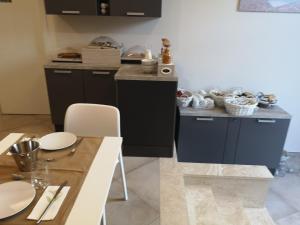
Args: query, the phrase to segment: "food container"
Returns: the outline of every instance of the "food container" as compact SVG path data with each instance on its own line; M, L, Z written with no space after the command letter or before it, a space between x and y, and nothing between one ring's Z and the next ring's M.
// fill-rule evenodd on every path
M157 74L157 61L154 59L144 59L143 58L142 63L143 72L147 74Z
M193 98L193 96L191 92L183 90L184 89L179 89L177 92L176 97L177 95L177 105L180 107L189 107L190 104Z
M225 92L217 90L211 90L209 93L210 95L213 99L215 103L218 107L224 107L224 101L226 94Z
M86 64L96 64L101 66L112 67L119 67L121 64L121 51L120 49L110 48L103 49L103 48L96 46L89 46L82 49L82 62Z

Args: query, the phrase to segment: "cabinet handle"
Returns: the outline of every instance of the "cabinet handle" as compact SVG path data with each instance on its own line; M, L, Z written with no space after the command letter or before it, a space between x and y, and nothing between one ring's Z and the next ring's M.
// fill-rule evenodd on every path
M262 119L258 119L258 122L261 123L276 123L276 120L270 120Z
M64 10L63 9L62 14L78 14L76 15L80 14L80 11L72 11L68 10Z
M108 71L93 71L92 74L95 75L110 75L110 72Z
M145 13L143 12L127 12L126 15L129 16L145 16Z
M72 74L72 71L62 70L54 70L54 73L59 74Z
M197 121L214 121L214 118L196 118Z

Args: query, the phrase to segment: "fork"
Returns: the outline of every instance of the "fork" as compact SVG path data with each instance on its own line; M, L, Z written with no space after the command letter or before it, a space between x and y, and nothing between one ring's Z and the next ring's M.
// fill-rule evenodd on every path
M71 156L74 155L77 150L78 145L80 144L83 139L81 136L76 142L72 150L64 156L63 157L67 156ZM58 160L57 158L49 158L45 160L48 162L52 162Z

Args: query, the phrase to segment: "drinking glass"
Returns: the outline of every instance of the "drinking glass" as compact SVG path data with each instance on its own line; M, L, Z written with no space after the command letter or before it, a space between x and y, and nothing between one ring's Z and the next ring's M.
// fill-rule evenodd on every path
M32 186L36 189L46 189L49 183L49 176L48 165L47 161L43 160L37 160L32 169L31 176L31 182Z

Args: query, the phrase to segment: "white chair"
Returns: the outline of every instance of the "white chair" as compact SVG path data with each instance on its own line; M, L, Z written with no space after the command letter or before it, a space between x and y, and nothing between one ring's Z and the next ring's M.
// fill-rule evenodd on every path
M104 105L77 103L79 104L74 104L68 107L65 117L64 130L76 134L77 136L90 137L103 137L105 136L120 137L120 115L119 111L116 107ZM128 195L125 174L122 151L119 156L119 161L123 184L124 192L124 199L128 201ZM102 221L102 224L106 224L105 210L104 209Z

